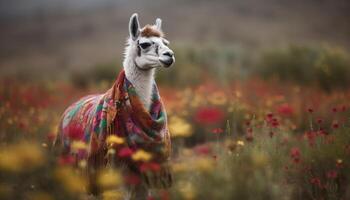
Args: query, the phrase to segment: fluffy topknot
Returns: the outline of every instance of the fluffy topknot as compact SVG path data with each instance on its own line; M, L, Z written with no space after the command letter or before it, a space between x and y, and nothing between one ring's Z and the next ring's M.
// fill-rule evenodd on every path
M141 29L141 36L144 37L164 37L164 33L156 28L156 26L151 25L147 25Z

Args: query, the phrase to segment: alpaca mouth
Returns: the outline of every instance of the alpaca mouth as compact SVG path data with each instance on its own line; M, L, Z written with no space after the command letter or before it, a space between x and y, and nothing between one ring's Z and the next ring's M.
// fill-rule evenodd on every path
M167 68L168 67L169 67L174 63L174 59L170 57L171 58L163 59L159 59L159 60L162 64L163 66Z

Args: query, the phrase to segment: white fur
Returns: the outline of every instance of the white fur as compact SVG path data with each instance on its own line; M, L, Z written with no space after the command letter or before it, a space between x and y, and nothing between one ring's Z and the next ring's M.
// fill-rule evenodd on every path
M131 39L128 39L128 45L125 50L125 54L124 52L125 57L123 63L124 68L126 77L133 85L138 95L146 108L149 109L151 103L152 85L152 84L154 80L154 75L155 69L150 69L146 71L143 71L139 69L135 66L135 60L137 56L137 48L135 43Z

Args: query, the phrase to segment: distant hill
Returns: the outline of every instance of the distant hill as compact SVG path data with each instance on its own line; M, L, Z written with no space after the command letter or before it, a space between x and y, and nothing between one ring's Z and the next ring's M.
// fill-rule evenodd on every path
M350 49L350 1L346 0L297 0L293 1L287 0L235 0L231 1L217 0L158 0L154 1L136 0L29 0L0 0L0 40L1 44L0 53L0 71L8 73L14 73L23 67L56 68L64 67L71 68L92 66L100 63L113 62L119 62L122 58L121 54L127 34L127 25L129 17L133 12L138 12L142 24L153 22L156 17L161 17L164 22L164 29L172 43L180 46L223 45L238 45L252 49L285 45L289 43L304 43L313 44L326 43Z

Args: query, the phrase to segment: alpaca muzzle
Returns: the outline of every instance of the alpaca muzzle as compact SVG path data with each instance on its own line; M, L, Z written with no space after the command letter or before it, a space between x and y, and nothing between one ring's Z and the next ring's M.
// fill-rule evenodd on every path
M167 52L168 53L163 54L159 59L159 60L163 66L164 67L169 68L167 67L173 66L171 65L175 62L175 58L172 52L172 54L171 54Z
M169 58L165 59L159 59L159 60L163 65L163 66L167 68L171 66L174 62L174 59L172 58Z

